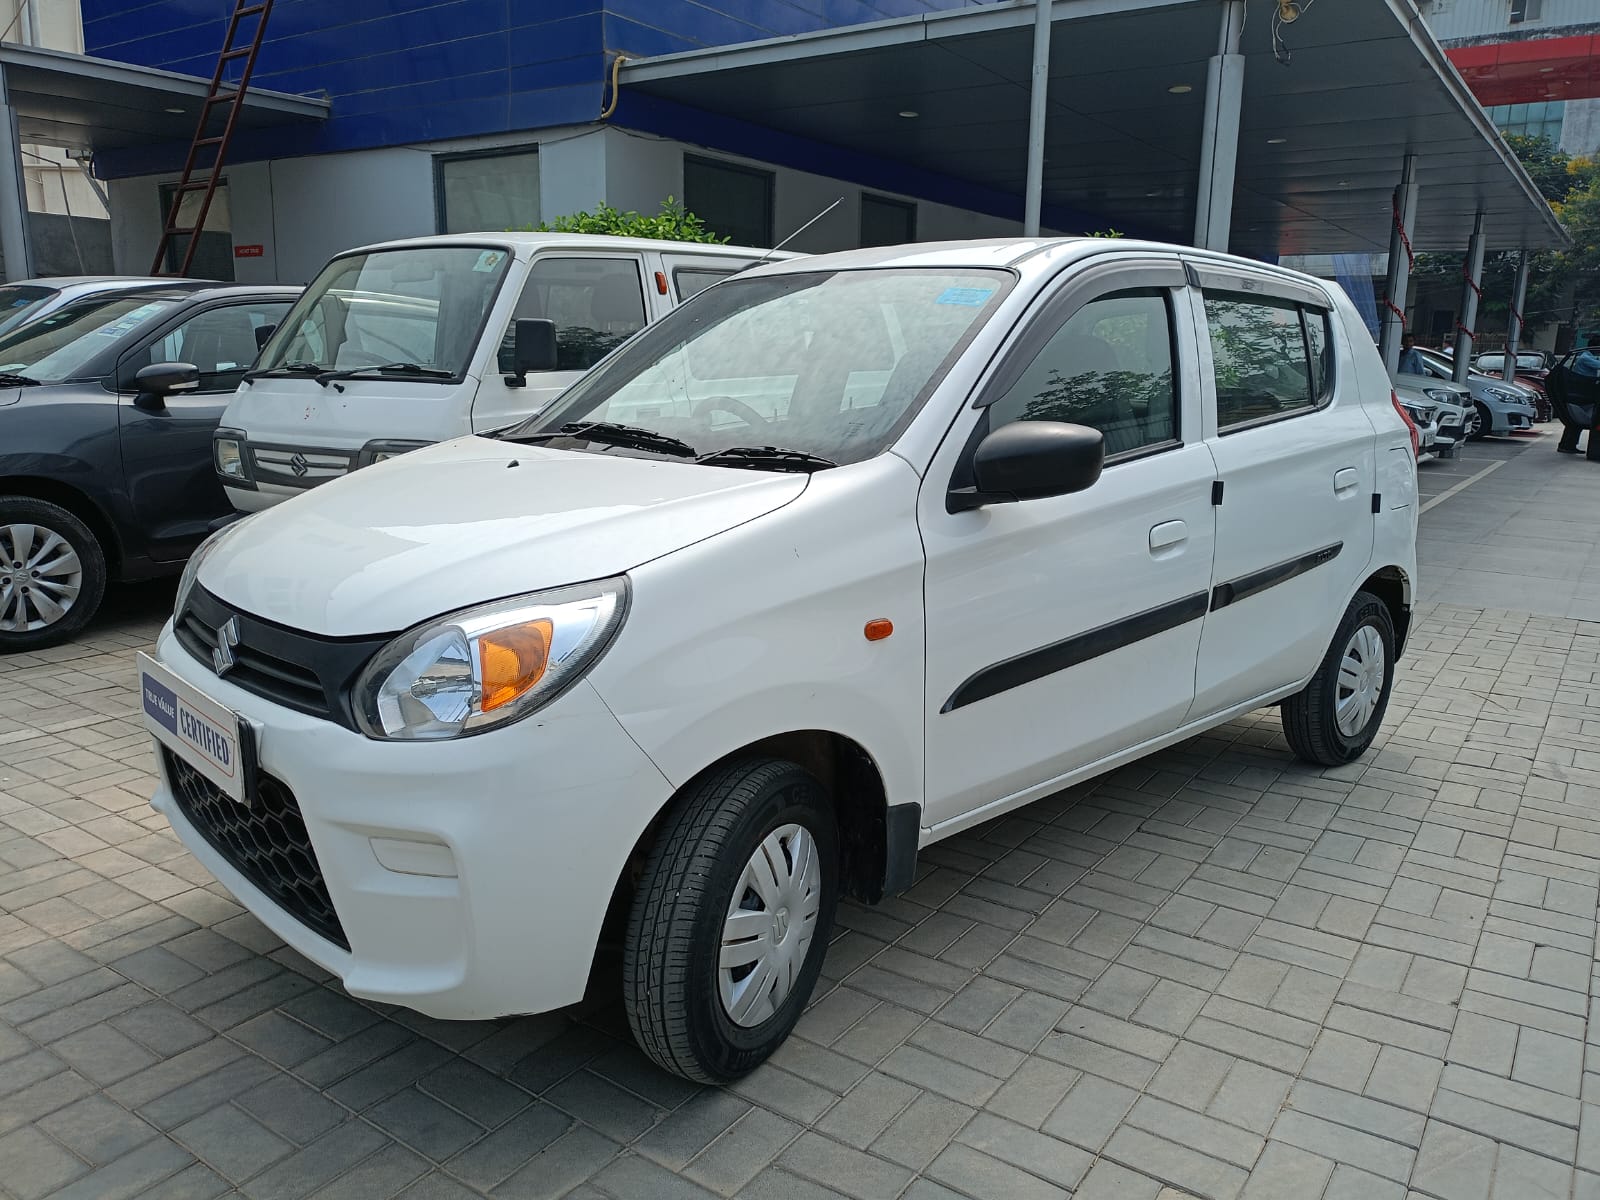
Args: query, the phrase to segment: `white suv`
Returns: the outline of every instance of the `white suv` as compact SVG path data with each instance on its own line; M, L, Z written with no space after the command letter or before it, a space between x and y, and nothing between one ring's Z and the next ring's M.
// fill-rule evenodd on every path
M1133 241L991 240L872 249L777 264L717 285L639 334L534 420L497 438L465 437L368 468L224 529L194 558L140 685L162 772L153 803L203 863L277 934L357 995L453 1019L550 1010L580 1000L603 929L622 938L627 1009L640 1044L666 1069L709 1082L740 1077L772 1052L796 1022L818 978L838 897L875 901L914 882L919 848L1265 705L1280 704L1289 747L1309 762L1341 765L1365 752L1383 719L1415 592L1416 447L1358 313L1340 292L1309 277L1216 254Z

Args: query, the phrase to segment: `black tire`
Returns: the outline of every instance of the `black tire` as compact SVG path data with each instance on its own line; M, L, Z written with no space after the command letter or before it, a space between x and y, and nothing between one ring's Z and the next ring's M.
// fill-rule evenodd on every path
M1489 436L1493 426L1492 414L1484 403L1480 401L1473 401L1473 410L1468 417L1468 430L1466 434L1466 441L1480 441Z
M94 616L103 598L107 579L105 552L91 530L76 516L60 506L30 497L0 495L0 556L7 556L0 564L0 654L35 650L63 643L77 635ZM76 592L60 618L41 624L40 609L30 601L27 612L20 610L21 589L39 587L28 563L8 557L16 549L8 530L30 526L35 556L43 540L37 530L56 535L68 545L78 562ZM53 559L42 557L35 561L46 567ZM49 592L53 599L61 594L59 585Z
M727 1083L758 1067L787 1037L804 1010L821 969L832 924L838 885L837 833L830 800L817 780L792 762L749 757L721 766L689 786L678 798L649 855L630 912L623 959L624 999L630 1026L641 1049L662 1068L699 1083ZM745 869L768 835L789 825L800 825L813 839L820 875L817 915L803 959L787 995L758 1024L740 1025L730 1016L720 992L719 973L724 924ZM798 929L785 921L778 943Z
M1370 746L1383 720L1392 690L1395 671L1395 639L1393 621L1387 605L1370 593L1360 592L1353 598L1320 666L1305 689L1281 703L1283 730L1292 750L1302 761L1321 766L1338 766L1358 759ZM1341 665L1358 632L1365 627L1372 629L1381 644L1383 655L1383 678L1376 702L1365 723L1351 734L1340 729L1337 712Z

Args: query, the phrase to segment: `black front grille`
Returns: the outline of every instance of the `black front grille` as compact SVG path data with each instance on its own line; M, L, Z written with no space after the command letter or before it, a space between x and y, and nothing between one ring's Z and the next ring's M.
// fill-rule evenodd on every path
M196 584L174 622L174 634L187 653L215 672L220 629L231 620L236 623L237 639L228 644L233 663L221 675L239 688L287 708L355 728L349 695L357 675L374 654L391 640L391 634L368 638L331 638L297 631L239 612Z
M293 791L272 776L261 774L247 804L238 803L169 750L163 750L164 763L179 808L206 841L247 879L309 929L348 951L349 945L333 904Z

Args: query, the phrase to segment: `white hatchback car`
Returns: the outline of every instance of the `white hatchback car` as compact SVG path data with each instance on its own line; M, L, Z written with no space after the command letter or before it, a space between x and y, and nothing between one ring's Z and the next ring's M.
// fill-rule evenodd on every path
M875 901L913 883L919 848L1264 705L1281 704L1288 745L1311 763L1344 764L1366 751L1383 718L1415 591L1415 443L1358 313L1337 289L1292 272L1202 251L1120 240L995 240L883 248L795 260L720 283L637 335L535 419L496 438L464 437L366 469L222 530L194 558L140 685L162 770L153 803L202 862L271 929L358 995L444 1018L484 1018L564 1007L583 997L602 932L620 937L629 1020L648 1055L694 1080L727 1081L752 1070L789 1034L817 981L840 895Z

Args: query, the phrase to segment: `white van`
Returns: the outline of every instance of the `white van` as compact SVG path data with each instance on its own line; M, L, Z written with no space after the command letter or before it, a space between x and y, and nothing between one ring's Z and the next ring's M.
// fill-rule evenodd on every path
M639 335L525 425L408 454L222 530L192 557L153 655L139 658L143 709L160 766L153 803L199 860L280 938L361 997L443 1018L480 1019L559 1008L584 996L603 927L621 934L626 1015L647 1055L667 1069L703 1082L745 1075L777 1047L798 1019L818 978L839 896L875 901L914 883L918 849L1267 705L1281 705L1286 744L1260 749L1334 767L1360 758L1380 730L1410 620L1416 577L1417 444L1359 314L1339 288L1274 267L1193 249L1116 239L1017 240L873 248L764 267L718 286Z
M490 233L408 239L357 248L332 259L280 325L230 403L213 441L214 464L234 508L246 512L262 509L352 470L437 441L506 426L540 410L623 340L708 286L756 263L795 257L755 248L574 234ZM555 337L553 369L545 354L518 362L515 322L521 318L551 322Z

